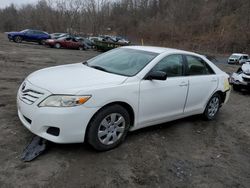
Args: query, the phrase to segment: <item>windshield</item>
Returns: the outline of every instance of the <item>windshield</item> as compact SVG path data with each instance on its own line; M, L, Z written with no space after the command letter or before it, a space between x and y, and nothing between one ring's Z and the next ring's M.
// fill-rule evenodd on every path
M241 57L238 55L231 55L230 58L239 59Z
M87 62L88 66L104 71L120 75L129 76L133 76L137 74L139 72L151 61L158 55L157 53L149 52L138 50L122 48L120 48L108 52L98 56L92 59Z
M24 33L30 30L28 29L26 29L19 32Z

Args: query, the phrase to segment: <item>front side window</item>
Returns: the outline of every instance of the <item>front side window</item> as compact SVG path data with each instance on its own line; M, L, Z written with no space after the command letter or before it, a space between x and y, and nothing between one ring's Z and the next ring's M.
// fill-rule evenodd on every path
M183 74L183 60L182 55L169 55L161 60L152 70L153 71L162 71L166 73L168 77L173 77L182 76Z
M188 70L187 74L190 75L203 75L214 74L214 72L204 60L198 57L192 56L186 56L187 60Z

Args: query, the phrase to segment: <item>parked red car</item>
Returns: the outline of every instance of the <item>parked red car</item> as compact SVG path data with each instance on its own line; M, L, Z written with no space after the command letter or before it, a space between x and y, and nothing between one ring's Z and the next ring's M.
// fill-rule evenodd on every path
M51 47L54 47L59 49L60 48L74 49L85 50L85 48L84 44L73 37L61 37L63 38L55 39L50 39L46 40L45 44Z

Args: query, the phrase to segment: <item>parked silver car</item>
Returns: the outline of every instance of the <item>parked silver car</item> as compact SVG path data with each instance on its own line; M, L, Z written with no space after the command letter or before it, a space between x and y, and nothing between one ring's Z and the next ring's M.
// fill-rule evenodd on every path
M248 54L234 53L229 57L228 62L228 64L243 64L249 59L249 55Z

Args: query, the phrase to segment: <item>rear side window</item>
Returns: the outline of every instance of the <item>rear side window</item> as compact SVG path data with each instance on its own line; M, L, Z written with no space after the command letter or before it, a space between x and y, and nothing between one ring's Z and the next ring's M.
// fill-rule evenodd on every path
M214 72L208 64L202 59L198 57L194 56L186 56L187 60L188 69L187 70L187 74L190 75L205 75L214 74Z
M183 74L183 60L182 55L171 55L162 59L152 70L155 71L162 71L166 73L168 77L173 77L182 76Z

